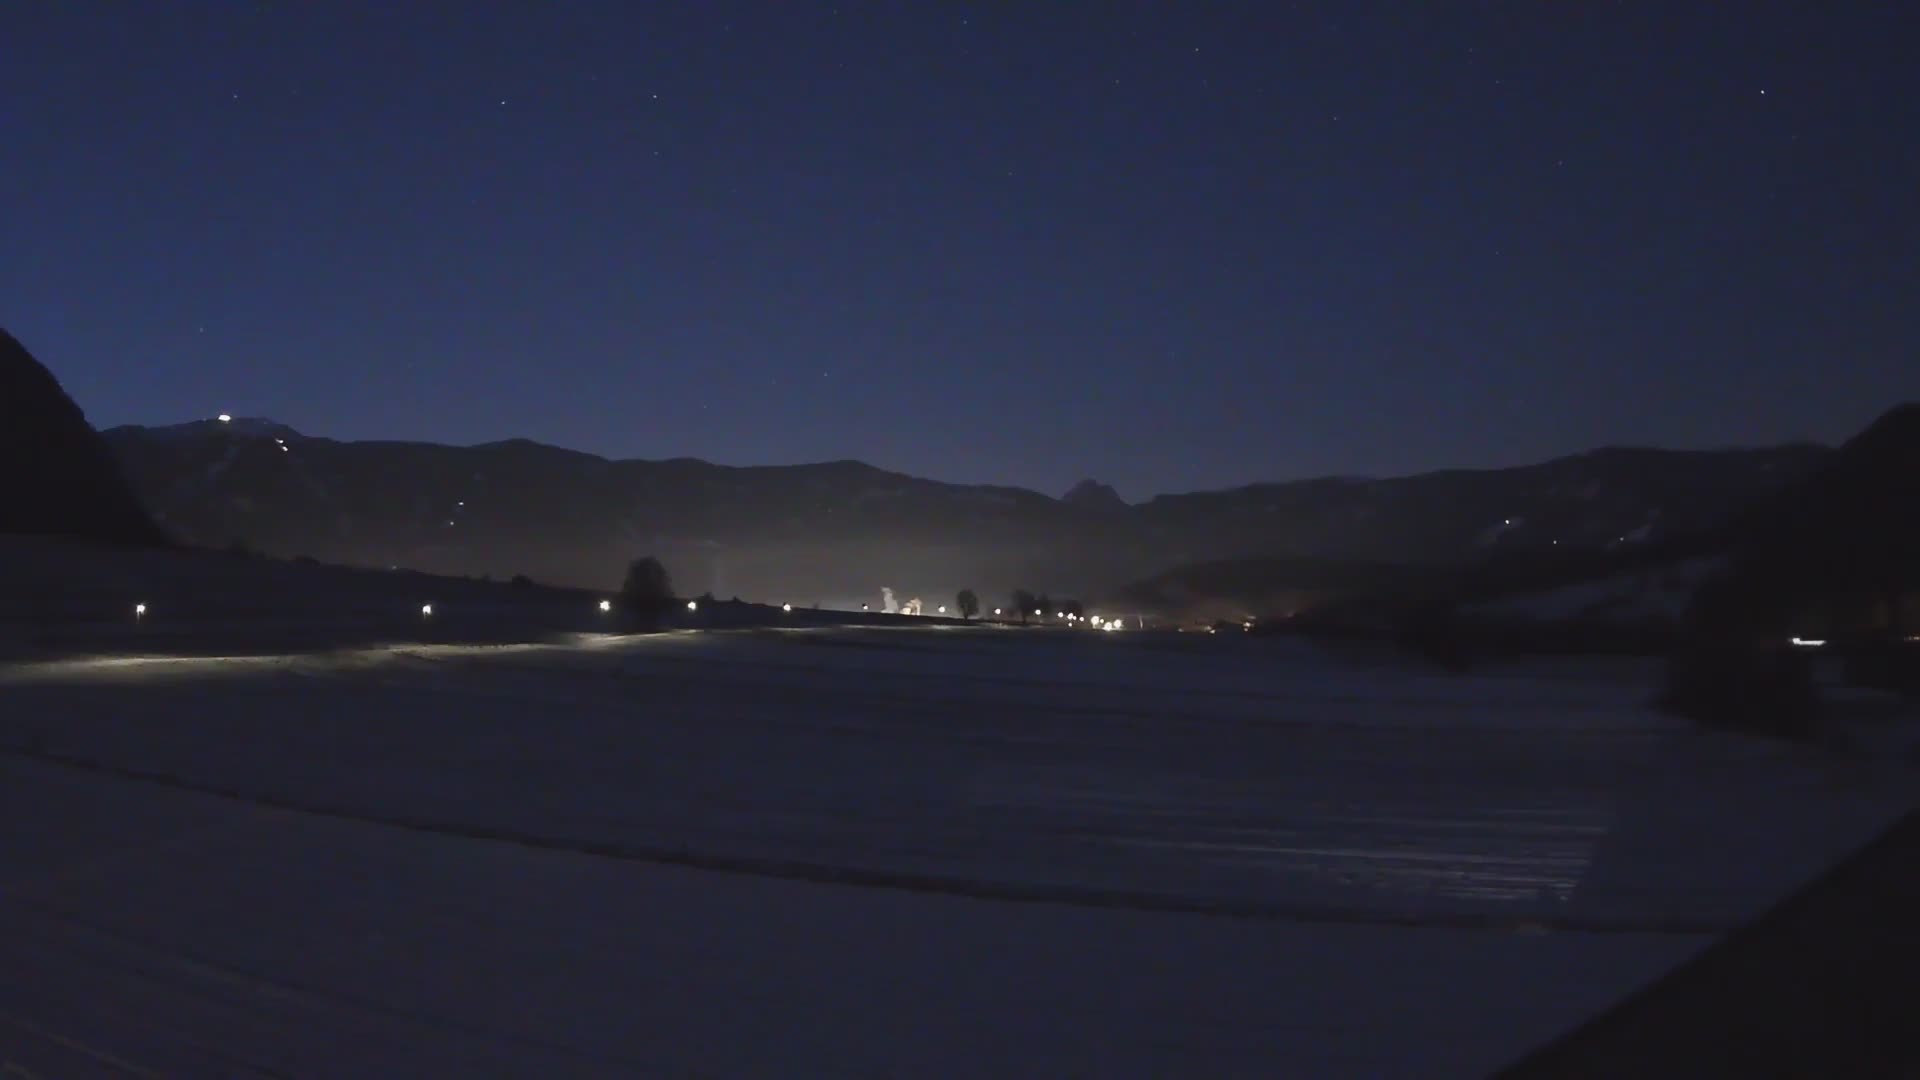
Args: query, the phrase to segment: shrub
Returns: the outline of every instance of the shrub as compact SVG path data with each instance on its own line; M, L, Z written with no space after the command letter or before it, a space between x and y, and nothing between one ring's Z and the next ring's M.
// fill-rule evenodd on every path
M1920 694L1920 646L1897 639L1864 642L1846 652L1843 670L1845 679L1849 684L1905 693L1909 695Z
M1688 635L1669 657L1660 704L1666 709L1708 727L1797 740L1811 739L1817 731L1818 701L1810 658L1792 647L1763 645L1734 636Z
M674 599L670 578L664 566L657 558L646 556L635 560L630 564L619 595L620 604L623 610L637 618L650 621L658 619L671 609Z

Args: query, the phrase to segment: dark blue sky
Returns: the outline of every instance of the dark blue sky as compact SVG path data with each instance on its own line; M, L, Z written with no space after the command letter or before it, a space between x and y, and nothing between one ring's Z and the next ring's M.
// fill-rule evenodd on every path
M1594 4L280 3L99 3L0 4L0 319L60 375L98 425L172 422L222 412L273 417L316 435L471 442L521 435L610 455L782 463L849 457L942 479L1018 483L1057 492L1084 475L1115 482L1128 497L1266 479L1515 463L1604 444L1719 445L1845 437L1899 398L1920 396L1920 63L1902 5Z

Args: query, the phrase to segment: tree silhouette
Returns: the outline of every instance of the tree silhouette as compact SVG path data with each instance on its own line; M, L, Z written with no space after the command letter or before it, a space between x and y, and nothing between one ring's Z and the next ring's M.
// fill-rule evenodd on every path
M631 562L619 596L621 608L636 617L649 620L656 620L672 608L674 599L670 578L663 564L656 557L646 556Z
M1025 589L1015 589L1011 595L1011 600L1022 625L1026 624L1030 615L1039 607L1039 601L1035 594Z
M961 589L956 598L956 605L963 619L970 620L978 614L980 607L978 597L971 588Z

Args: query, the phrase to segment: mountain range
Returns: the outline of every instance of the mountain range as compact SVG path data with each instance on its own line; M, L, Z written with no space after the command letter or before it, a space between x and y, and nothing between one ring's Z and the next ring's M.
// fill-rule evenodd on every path
M109 430L103 437L148 508L180 540L206 546L242 545L269 554L466 575L526 575L555 584L610 587L633 556L650 552L666 561L680 590L844 607L877 598L882 585L903 596L945 597L972 586L992 605L1016 586L1096 599L1176 565L1249 558L1432 565L1460 564L1504 552L1617 550L1711 529L1757 498L1806 478L1829 451L1813 445L1718 451L1605 449L1516 468L1444 471L1390 479L1326 478L1157 497L1130 506L1109 486L1088 480L1060 499L1022 488L941 483L850 461L791 466L731 467L694 460L613 460L522 440L463 447L401 442L344 442L308 436L272 421L240 418Z

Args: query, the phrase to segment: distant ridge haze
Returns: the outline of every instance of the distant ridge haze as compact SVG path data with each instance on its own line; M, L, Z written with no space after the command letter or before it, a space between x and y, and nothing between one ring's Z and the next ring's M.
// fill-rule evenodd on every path
M1088 597L1183 562L1254 555L1429 562L1468 559L1503 545L1605 546L1709 526L1756 495L1795 480L1826 452L1810 445L1734 451L1603 450L1510 469L1456 470L1378 480L1323 478L1154 497L1129 506L1109 485L1087 480L1058 499L1020 487L937 482L850 460L786 466L723 466L689 458L619 461L520 439L464 447L402 442L345 442L303 435L270 421L249 418L153 428L126 426L104 433L139 492L167 527L195 542L217 547L239 542L269 553L462 574L529 575L556 583L607 588L636 553L658 553L683 589L798 603L847 602L891 585L902 595L945 598L968 586L990 601L1017 587Z

